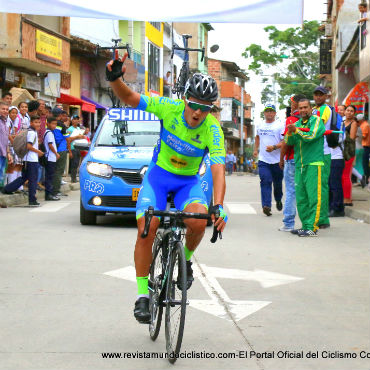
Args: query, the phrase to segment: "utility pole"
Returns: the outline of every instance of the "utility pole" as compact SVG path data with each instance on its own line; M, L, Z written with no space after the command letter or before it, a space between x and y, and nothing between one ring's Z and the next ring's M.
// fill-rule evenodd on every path
M244 87L241 87L241 110L240 129L240 155L243 155L244 150L243 145L244 128L243 130L244 123Z

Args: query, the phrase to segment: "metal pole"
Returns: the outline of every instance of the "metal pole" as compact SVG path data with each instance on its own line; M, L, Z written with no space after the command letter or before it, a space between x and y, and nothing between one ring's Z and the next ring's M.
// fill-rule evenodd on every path
M244 122L244 89L245 88L241 87L241 110L240 129L240 153L242 156L244 151L243 146L243 140L244 132L243 128Z
M276 84L275 77L274 75L272 76L273 82L273 92L274 98L273 96L274 102L275 108L277 104L276 93Z

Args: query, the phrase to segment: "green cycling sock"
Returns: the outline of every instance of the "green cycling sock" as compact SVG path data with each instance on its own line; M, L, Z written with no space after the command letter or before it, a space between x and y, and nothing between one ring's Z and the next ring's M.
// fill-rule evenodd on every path
M194 251L189 250L186 246L185 244L184 249L186 260L186 261L190 261L191 258L194 252Z
M149 294L148 285L148 276L144 276L146 277L136 277L138 290L138 295L147 295Z

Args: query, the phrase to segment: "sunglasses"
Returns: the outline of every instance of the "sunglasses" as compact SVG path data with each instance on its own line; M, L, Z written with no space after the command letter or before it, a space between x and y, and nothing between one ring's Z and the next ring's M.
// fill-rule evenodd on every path
M197 103L192 101L189 101L187 98L186 101L188 105L191 109L195 111L199 109L203 112L209 112L213 107L213 105L209 105Z

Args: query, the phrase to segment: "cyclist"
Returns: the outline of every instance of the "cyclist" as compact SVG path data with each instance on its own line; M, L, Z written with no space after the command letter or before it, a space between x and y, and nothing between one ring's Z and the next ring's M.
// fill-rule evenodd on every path
M132 90L121 79L126 69L124 64L127 54L121 60L117 58L107 63L106 76L114 92L122 102L138 109L153 113L161 120L161 131L157 146L154 148L153 159L144 177L143 184L138 197L136 213L138 231L134 255L138 289L138 296L135 303L134 316L141 323L150 323L148 279L149 270L152 259L152 246L159 223L159 218L153 218L147 239L141 237L145 223L144 213L149 206L153 206L156 210L165 210L168 192L173 194L176 208L188 212L207 213L207 201L200 184L198 170L204 156L209 152L214 186L213 192L215 205L211 210L212 218L218 230L223 232L227 221L227 216L223 208L223 203L226 186L225 181L225 154L223 133L219 123L215 117L209 114L218 96L217 84L212 77L198 73L194 74L187 82L183 99L177 100L161 97L147 97ZM187 272L187 290L192 285L193 275L191 257L203 237L206 226L206 220L187 219L184 251L186 256ZM219 209L220 217L215 221L214 214Z

